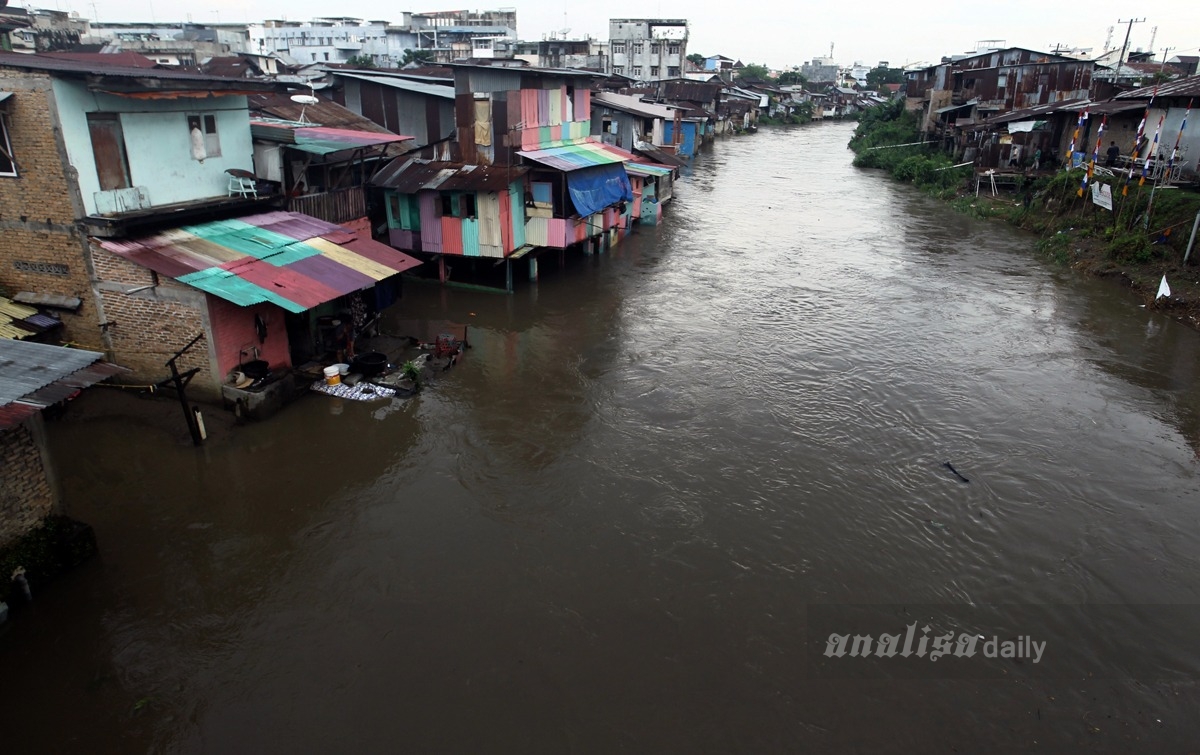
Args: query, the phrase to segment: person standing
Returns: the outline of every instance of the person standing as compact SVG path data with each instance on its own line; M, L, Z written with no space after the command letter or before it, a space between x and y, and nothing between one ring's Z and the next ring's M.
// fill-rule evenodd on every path
M1116 162L1120 155L1120 150L1114 141L1112 141L1107 151L1106 167L1112 167L1116 165Z

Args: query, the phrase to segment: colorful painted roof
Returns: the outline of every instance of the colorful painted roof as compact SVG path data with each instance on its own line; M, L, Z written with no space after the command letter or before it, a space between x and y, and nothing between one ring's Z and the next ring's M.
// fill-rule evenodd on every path
M381 280L421 264L417 259L342 227L300 213L274 212L181 227L142 238L100 240L100 245L112 253L191 286L241 306L269 302L294 313L303 312L333 299L368 287Z
M663 176L672 174L676 169L668 166L645 163L630 163L626 163L625 168L628 174L632 175L653 176Z
M23 305L7 298L0 296L0 338L17 339L24 339L62 325L60 320L39 313L37 309Z
M562 171L571 171L594 166L631 161L636 158L632 154L613 146L588 139L576 143L539 150L517 151L518 155Z
M292 148L320 155L393 143L414 139L416 137L318 126L304 126L294 123L259 120L251 120L251 132L255 138L282 143Z

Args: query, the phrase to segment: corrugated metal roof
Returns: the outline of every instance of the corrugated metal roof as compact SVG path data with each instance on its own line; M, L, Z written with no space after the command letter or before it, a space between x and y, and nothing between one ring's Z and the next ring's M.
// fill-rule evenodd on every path
M669 166L661 165L654 165L647 163L626 162L625 167L627 173L635 175L650 176L662 176L669 175L674 172L674 168Z
M1192 97L1200 97L1200 75L1198 75L1159 84L1157 88L1157 97L1185 96ZM1118 94L1114 99L1149 99L1154 93L1155 86L1148 86Z
M570 171L600 165L624 162L634 160L635 156L616 147L590 140L541 150L518 151L517 154L525 158L562 171Z
M528 172L527 168L519 166L509 167L470 165L413 158L398 157L382 168L371 181L373 185L396 190L401 193L412 194L422 190L446 190L497 191L506 189L510 184Z
M299 124L258 120L251 120L252 137L264 140L283 143L295 149L320 155L393 143L414 139L416 137L392 134L384 134L319 126L303 126Z
M162 69L150 69L116 65L112 66L99 66L94 62L55 58L35 54L0 52L0 65L30 70L124 78L151 79L159 79L164 81L206 83L236 85L237 89L248 88L263 90L273 89L274 84L267 82L258 82Z
M100 240L100 245L114 254L243 307L268 302L295 313L303 312L338 297L370 286L376 282L419 265L420 261L348 229L296 212L274 212L177 228L143 238Z
M423 83L395 77L331 71L333 75L361 80L405 91L454 100L454 87L447 85Z
M640 143L634 147L635 153L639 153L652 160L657 163L670 166L683 166L688 164L687 159L676 154L668 152L656 146L642 143Z
M600 105L646 117L661 118L668 120L673 119L675 110L663 105L643 102L640 97L609 92L599 92L592 95L591 99L592 105Z
M307 105L292 101L288 95L273 92L249 95L249 101L251 109L278 119L294 122L301 121L301 114L310 125L349 129L374 133L393 133L387 129L333 101L321 99L315 104Z
M4 297L0 297L0 339L23 339L35 334L41 333L61 325L61 321L41 314L36 309L22 305Z
M103 358L102 353L26 341L0 340L0 405L20 401L56 382L88 367Z

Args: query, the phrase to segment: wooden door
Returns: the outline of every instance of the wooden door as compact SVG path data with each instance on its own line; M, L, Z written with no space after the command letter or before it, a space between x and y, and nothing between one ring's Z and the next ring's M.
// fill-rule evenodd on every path
M126 152L121 125L118 114L112 113L88 113L87 118L101 191L129 188L131 183Z

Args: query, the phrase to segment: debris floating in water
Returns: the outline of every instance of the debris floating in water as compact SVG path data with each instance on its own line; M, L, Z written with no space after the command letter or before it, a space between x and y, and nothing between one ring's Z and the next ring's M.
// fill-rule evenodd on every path
M947 460L943 465L951 471L955 475L961 480L965 483L971 482L964 476L956 470L952 464Z

